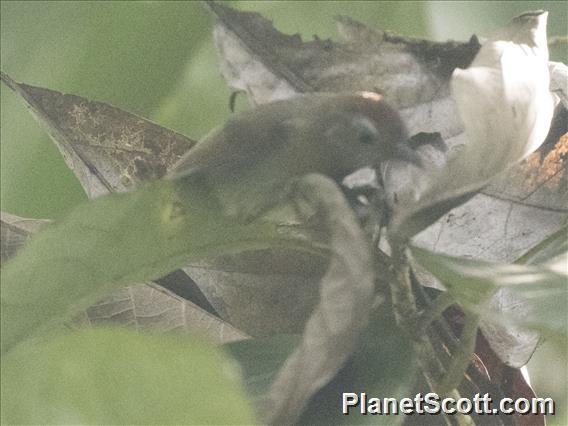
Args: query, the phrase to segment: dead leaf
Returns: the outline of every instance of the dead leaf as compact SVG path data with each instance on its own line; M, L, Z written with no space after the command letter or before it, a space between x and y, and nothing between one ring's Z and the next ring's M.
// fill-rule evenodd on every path
M318 283L324 272L328 262L327 256L319 256L288 249L274 248L269 250L247 252L215 259L185 267L184 271L195 281L222 318L254 337L260 337L278 334L287 334L300 333L318 300Z
M292 334L300 332L313 309L318 297L317 277L294 274L281 275L277 274L259 274L217 271L206 268L198 268L188 267L184 269L197 283L217 312L225 320L254 337L265 337L277 334Z
M76 175L89 198L112 192L123 192L142 182L160 178L166 173L167 168L180 158L195 142L182 135L153 123L147 120L104 103L91 101L81 97L15 82L6 73L1 73L1 79L7 86L20 95L32 113L45 129L62 154L68 166Z
M3 263L14 256L18 250L22 247L32 234L38 231L41 227L50 222L49 220L28 219L9 214L5 212L0 212L0 255L1 263Z
M513 262L529 249L564 227L568 218L568 192L565 151L568 138L564 136L551 148L546 145L491 183L483 192L444 216L435 224L414 238L416 244L444 254L491 261ZM511 326L506 327L482 318L481 329L496 355L510 367L519 367L525 365L533 354L540 340L537 333ZM492 306L497 312L522 314L523 306L507 289L503 289L492 300Z
M518 166L510 169L501 177L484 190L483 193L501 200L506 200L525 206L535 206L552 211L568 212L568 174L566 170L568 161L568 134L564 134L552 147L545 146L540 150L532 154Z
M168 332L189 332L203 335L218 343L225 343L249 338L246 334L202 309L196 305L155 284L134 284L117 291L100 300L97 304L90 307L76 319L84 325L95 326L123 326L141 331Z
M278 32L270 22L257 13L238 11L218 3L208 2L209 8L218 19L214 32L216 44L221 56L221 71L230 86L237 90L246 90L255 104L259 104L290 97L298 93L313 92L371 91L380 92L386 101L399 110L411 134L422 132L440 132L444 139L462 133L462 127L455 110L455 104L449 96L449 76L456 66L467 66L479 48L479 44L475 36L467 43L440 43L394 36L387 33L372 30L346 17L338 18L339 31L347 39L342 43L319 39L303 42L298 34L290 36Z
M513 262L526 251L557 231L566 224L568 217L568 191L566 166L567 162L566 153L568 139L565 135L551 148L545 144L535 153L497 178L485 189L466 203L454 209L417 236L414 240L416 244L437 252L470 258L503 262Z

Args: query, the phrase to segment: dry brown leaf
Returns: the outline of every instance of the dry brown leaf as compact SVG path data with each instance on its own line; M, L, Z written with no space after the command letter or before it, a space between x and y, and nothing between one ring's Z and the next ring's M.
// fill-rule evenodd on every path
M104 103L91 101L81 97L16 82L2 72L1 77L3 82L14 91L20 95L32 113L45 129L62 154L68 166L76 175L89 198L112 192L123 192L142 182L160 178L166 173L167 168L180 158L195 142L182 135L127 112Z

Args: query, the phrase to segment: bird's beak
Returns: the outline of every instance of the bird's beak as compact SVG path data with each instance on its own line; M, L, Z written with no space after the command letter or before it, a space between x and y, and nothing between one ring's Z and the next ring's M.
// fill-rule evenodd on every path
M393 159L408 162L414 165L419 168L423 168L423 162L421 157L416 151L406 144L400 143L395 146L394 156L393 154Z

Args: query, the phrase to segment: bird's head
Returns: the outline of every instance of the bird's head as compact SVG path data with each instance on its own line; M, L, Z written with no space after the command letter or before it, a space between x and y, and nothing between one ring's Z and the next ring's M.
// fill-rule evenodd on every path
M406 129L398 113L383 100L379 94L368 92L363 92L356 95L346 95L341 101L341 105L334 113L329 127L325 130L327 142L330 146L330 151L339 158L333 164L341 164L343 170L336 170L336 174L349 173L364 167L377 167L382 163L388 160L399 160L413 164L418 167L422 167L421 157L407 144L408 136Z

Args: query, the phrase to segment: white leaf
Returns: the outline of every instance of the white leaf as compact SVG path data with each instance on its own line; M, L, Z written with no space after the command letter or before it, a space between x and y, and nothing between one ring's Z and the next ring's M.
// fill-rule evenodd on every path
M420 228L410 226L407 219L412 216L419 216L418 211L428 212L438 205L442 205L453 199L463 202L460 197L478 191L493 178L521 160L534 151L543 143L548 133L553 114L554 103L550 88L550 78L548 68L548 53L546 41L546 26L547 12L529 12L513 20L511 24L498 32L484 43L470 66L466 70L454 69L451 83L452 91L465 127L466 140L462 147L445 165L430 176L429 183L423 183L428 177L421 178L422 187L409 188L396 207L398 214L395 218L393 229L405 232L404 227L409 225L415 233ZM396 178L401 176L395 171L387 182L396 182Z

